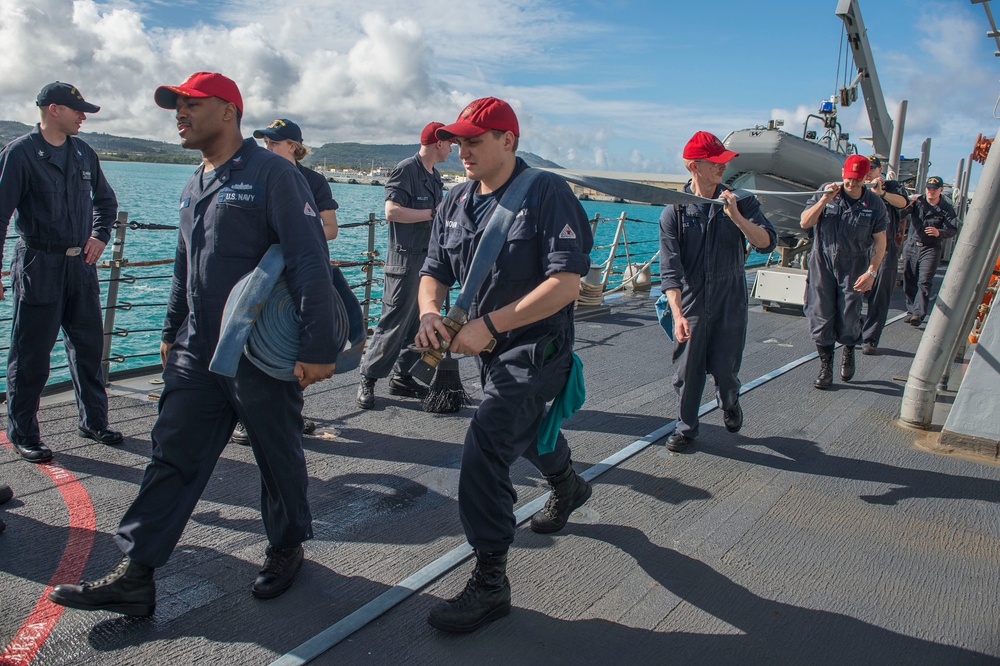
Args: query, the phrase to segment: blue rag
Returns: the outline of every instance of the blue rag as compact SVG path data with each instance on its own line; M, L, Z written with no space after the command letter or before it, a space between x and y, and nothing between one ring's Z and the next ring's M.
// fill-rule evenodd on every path
M674 326L672 312L666 294L661 294L654 304L654 308L660 325L668 336L670 340L674 341Z
M572 363L566 383L561 392L557 395L539 427L537 446L539 454L543 455L554 451L560 429L563 421L576 413L585 402L586 394L582 361L576 354L572 352Z

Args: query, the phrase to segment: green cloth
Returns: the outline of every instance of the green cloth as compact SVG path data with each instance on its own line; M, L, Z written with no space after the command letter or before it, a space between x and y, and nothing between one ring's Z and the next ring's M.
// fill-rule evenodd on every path
M572 352L572 362L567 381L559 395L554 400L539 428L537 447L539 454L543 455L554 451L558 435L563 421L571 416L582 407L585 401L586 395L582 361L576 354Z

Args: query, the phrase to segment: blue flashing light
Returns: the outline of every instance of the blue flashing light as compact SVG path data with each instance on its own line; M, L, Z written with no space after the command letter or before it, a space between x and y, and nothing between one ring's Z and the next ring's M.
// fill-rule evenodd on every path
M834 112L834 106L833 102L829 101L823 101L820 106L819 113L824 114L829 114Z

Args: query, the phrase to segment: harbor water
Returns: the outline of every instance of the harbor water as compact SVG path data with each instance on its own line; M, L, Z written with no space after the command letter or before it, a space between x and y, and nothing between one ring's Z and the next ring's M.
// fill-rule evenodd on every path
M111 364L111 372L157 364L160 334L173 266L165 264L150 267L128 266L122 272L135 280L120 284L120 308L116 314L115 328L129 330L128 336L114 338L112 354L120 359ZM127 212L129 222L176 226L180 192L192 172L191 165L106 162L101 165L118 198L120 211ZM595 266L607 261L619 218L623 213L629 221L626 226L627 245L620 245L615 265L621 269L629 262L642 264L658 251L658 221L662 207L583 200L583 205L590 219L600 216L592 258ZM365 222L373 212L380 220L384 215L384 187L331 183L332 194L339 205L338 220L341 225ZM131 263L171 259L175 256L177 229L128 229L123 256ZM344 261L363 261L368 239L367 227L342 229L336 240L330 242L331 259ZM60 340L53 351L49 384L69 379L64 350ZM6 353L10 337L10 305L8 301L0 312L0 345ZM355 287L360 299L366 275L359 266L343 269L348 283ZM381 269L375 268L370 317L378 318L381 292ZM387 226L383 223L376 226L375 248L384 258L387 241ZM15 234L12 223L5 245L5 269L9 269ZM105 300L110 270L100 269L103 304ZM762 263L767 257L751 252L749 263ZM0 387L5 389L6 363L0 366ZM112 248L109 243L101 261L110 260ZM658 275L658 263L651 265L653 278ZM3 283L8 287L10 278L6 276Z

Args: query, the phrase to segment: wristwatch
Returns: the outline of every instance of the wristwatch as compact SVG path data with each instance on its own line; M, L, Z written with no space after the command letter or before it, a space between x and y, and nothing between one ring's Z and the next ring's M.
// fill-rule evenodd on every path
M482 319L487 328L493 337L495 339L499 338L500 334L495 327L488 313L482 314Z
M877 276L877 271L871 268L867 269L867 274L874 278Z

